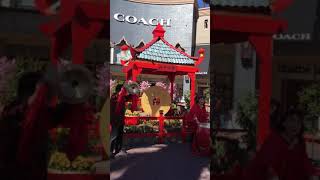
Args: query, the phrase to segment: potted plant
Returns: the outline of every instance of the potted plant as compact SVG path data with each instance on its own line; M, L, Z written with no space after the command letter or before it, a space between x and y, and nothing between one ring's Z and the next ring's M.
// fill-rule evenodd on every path
M298 93L299 99L299 108L303 110L305 113L305 130L313 134L319 131L319 127L320 109L320 85L318 84L313 84L303 89Z
M246 130L246 134L242 136L242 140L247 144L248 150L249 151L255 151L256 147L256 135L257 123L258 115L257 117L258 109L258 100L257 95L250 93L249 93L242 98L241 98L239 102L238 101L237 112L237 116L236 121L242 129Z

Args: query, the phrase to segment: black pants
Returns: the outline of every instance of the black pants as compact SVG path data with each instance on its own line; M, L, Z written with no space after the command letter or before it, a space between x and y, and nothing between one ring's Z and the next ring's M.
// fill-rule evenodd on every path
M111 143L111 153L116 154L120 152L122 148L123 144L123 135L124 125L120 125L118 128L118 132L117 136Z

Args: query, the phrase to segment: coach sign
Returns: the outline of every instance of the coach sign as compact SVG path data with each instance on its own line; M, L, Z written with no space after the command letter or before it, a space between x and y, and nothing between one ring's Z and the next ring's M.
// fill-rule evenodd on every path
M120 22L126 22L132 24L142 24L147 26L152 25L150 26L155 26L159 23L163 26L171 27L171 19L152 18L148 19L141 17L142 18L138 18L132 15L126 15L119 13L115 13L113 17L114 17L114 19Z
M288 29L286 32L274 36L274 40L287 41L299 41L303 42L316 40L320 40L320 0L294 0L292 4L288 9L281 13L274 15L278 18L282 19L287 20L288 24Z

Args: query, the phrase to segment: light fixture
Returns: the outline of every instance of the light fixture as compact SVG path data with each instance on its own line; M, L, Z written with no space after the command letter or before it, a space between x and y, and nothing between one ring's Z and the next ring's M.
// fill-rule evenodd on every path
M254 50L250 43L248 42L244 42L246 43L241 43L240 45L240 49L241 63L243 67L243 68L248 69L253 67L253 58Z

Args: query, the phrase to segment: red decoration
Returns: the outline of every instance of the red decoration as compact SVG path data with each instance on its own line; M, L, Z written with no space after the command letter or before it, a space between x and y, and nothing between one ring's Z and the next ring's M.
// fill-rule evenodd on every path
M153 36L154 38L159 37L164 37L165 32L166 32L160 24L158 24L154 30L153 32Z
M126 45L122 45L124 46L121 46L121 50L124 51L128 50L130 48Z

